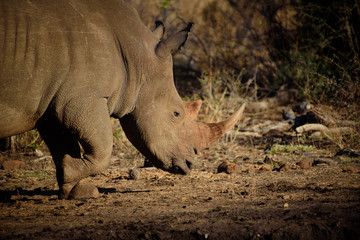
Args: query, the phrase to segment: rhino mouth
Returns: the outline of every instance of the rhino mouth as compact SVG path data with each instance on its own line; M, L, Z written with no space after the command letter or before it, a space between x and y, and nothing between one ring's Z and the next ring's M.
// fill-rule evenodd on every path
M186 160L172 159L172 165L167 171L171 173L185 175L187 174L193 169L194 165L193 160L185 159Z

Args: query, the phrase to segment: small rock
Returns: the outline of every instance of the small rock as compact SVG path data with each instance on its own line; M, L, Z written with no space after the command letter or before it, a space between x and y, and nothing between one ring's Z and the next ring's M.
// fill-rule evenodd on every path
M357 173L360 171L358 169L352 166L347 166L343 168L343 172L348 173Z
M229 174L235 173L238 172L239 168L238 164L234 163L230 163L227 168L226 172Z
M218 166L218 173L225 172L227 168L228 164L228 162L224 161Z
M312 108L312 105L308 102L304 101L300 103L292 106L292 110L295 112L299 113L303 113L303 112Z
M40 149L36 149L34 153L35 156L38 157L43 157L44 155L44 154Z
M137 180L140 178L140 172L138 170L134 169L130 169L129 173L130 179Z
M1 168L5 170L12 170L23 169L25 166L25 162L17 160L8 160L10 161L6 161L2 163Z
M296 116L295 115L294 111L291 109L286 109L284 110L283 111L283 119L286 120L295 119Z
M273 160L268 156L266 156L264 160L264 163L269 164L274 164L274 160Z
M260 167L260 171L272 171L272 168L270 164L264 164Z
M274 160L268 156L266 156L264 160L264 163L267 164L271 165L275 167L279 167L280 163Z
M283 194L282 199L286 200L290 199L290 196L288 195L284 195Z
M291 169L290 165L287 163L285 163L283 164L279 167L280 172L281 171L290 171Z
M250 173L255 173L257 171L257 167L256 169L255 165L252 165L245 169L245 172Z
M299 169L307 169L311 168L312 164L310 161L306 160L303 160L298 162L295 164L301 168Z
M289 208L289 204L288 203L284 203L283 207L285 208Z
M237 172L239 169L239 168L238 164L234 163L229 163L226 161L222 162L218 167L218 173L225 172L228 174L232 174Z

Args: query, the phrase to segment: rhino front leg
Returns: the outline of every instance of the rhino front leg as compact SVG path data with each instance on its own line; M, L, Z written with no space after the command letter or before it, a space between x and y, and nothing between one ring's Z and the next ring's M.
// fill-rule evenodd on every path
M68 103L63 111L62 122L48 114L44 115L38 125L38 129L45 142L49 148L53 157L56 166L57 174L57 179L59 186L59 199L67 199L69 195L73 198L87 198L93 196L97 190L91 185L79 181L91 175L99 173L106 168L109 164L112 148L112 131L108 109L105 99L98 99L92 101L88 99L76 99ZM79 142L84 150L83 158L81 156Z

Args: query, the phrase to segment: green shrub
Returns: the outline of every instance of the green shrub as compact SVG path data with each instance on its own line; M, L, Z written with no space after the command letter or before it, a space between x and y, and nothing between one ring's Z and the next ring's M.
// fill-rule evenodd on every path
M267 154L273 154L284 153L303 152L311 152L315 151L315 147L314 147L310 145L292 145L294 144L286 145L274 144L271 148L266 151Z

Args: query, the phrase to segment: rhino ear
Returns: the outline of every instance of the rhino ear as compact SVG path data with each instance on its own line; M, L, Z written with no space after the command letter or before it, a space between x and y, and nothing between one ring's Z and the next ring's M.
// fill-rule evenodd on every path
M155 29L152 31L155 36L160 40L161 40L164 34L165 30L165 28L163 22L159 21L156 21L155 24Z
M194 23L189 23L186 28L179 32L159 42L159 43L156 48L156 54L161 58L165 58L176 51L180 49L184 45L186 41L188 36L188 31L189 33L191 28L193 24Z

